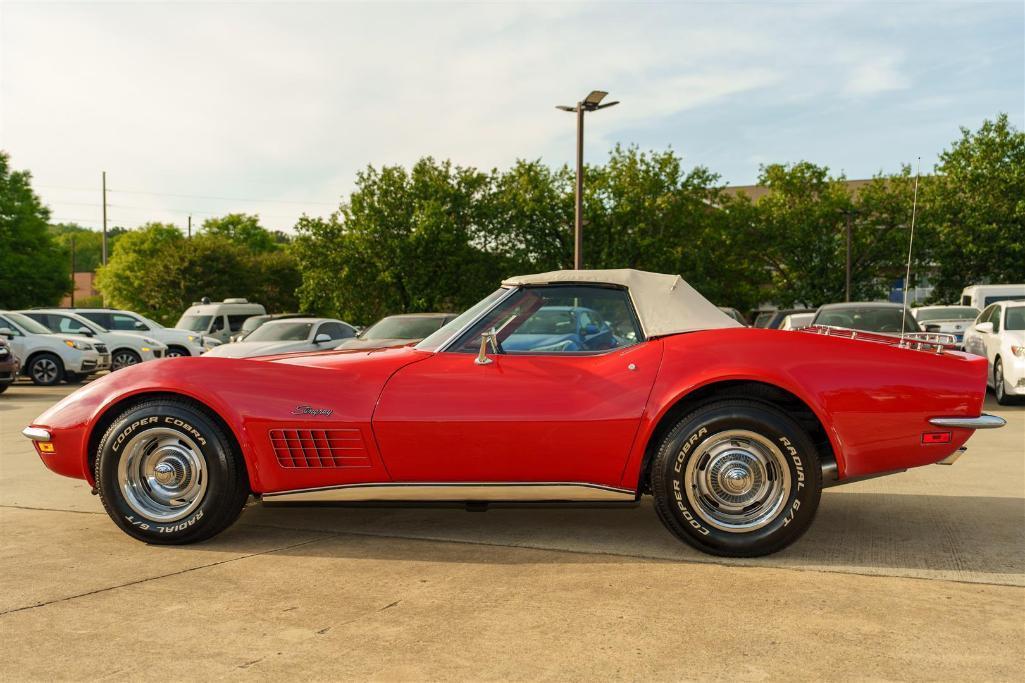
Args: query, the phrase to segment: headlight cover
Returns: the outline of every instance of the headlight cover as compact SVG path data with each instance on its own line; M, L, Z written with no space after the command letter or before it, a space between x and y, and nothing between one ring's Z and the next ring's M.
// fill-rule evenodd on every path
M68 347L73 348L79 350L92 350L93 346L90 344L70 339L64 339L63 341Z

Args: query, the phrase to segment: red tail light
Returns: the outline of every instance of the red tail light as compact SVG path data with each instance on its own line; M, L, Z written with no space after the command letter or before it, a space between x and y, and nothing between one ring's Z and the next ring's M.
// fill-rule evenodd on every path
M922 444L941 444L950 443L952 437L951 432L927 432L922 434Z

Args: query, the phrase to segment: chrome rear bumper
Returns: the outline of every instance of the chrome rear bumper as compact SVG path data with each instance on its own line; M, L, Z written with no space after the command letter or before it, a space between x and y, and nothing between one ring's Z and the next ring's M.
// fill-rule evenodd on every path
M972 418L966 417L942 417L932 418L929 420L930 424L940 427L950 427L970 429L990 429L1002 427L1006 424L1006 420L998 416L984 413L977 417Z

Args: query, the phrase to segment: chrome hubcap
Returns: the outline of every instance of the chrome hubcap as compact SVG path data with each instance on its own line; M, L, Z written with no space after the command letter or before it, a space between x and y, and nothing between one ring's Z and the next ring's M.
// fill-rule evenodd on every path
M156 522L171 522L187 516L200 504L207 487L206 458L192 439L172 429L154 428L136 435L126 443L118 468L119 485L127 503L132 510L148 520Z
M771 441L759 434L744 430L729 430L714 435L703 442L688 461L684 474L684 484L688 499L697 515L706 523L718 529L731 532L746 532L765 526L778 515L790 491L790 471L782 452Z
M42 358L34 363L32 370L33 376L36 380L42 383L48 383L52 382L57 378L58 372L57 364L52 360L48 358Z

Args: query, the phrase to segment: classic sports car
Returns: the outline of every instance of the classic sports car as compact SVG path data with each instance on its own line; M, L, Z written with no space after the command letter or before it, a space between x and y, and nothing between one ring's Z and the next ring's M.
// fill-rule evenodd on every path
M775 552L796 540L812 521L823 487L957 458L974 429L1001 426L1002 419L982 413L987 361L937 345L826 327L795 333L742 327L677 277L626 270L555 272L515 278L414 347L249 358L187 358L136 365L87 385L49 409L24 431L50 470L91 482L115 524L137 539L153 543L189 543L209 538L235 522L251 494L266 503L300 501L457 501L478 506L497 501L634 503L648 493L662 522L674 535L708 553L749 557ZM520 350L514 341L536 316L552 307L593 310L613 332L607 348L595 350Z

